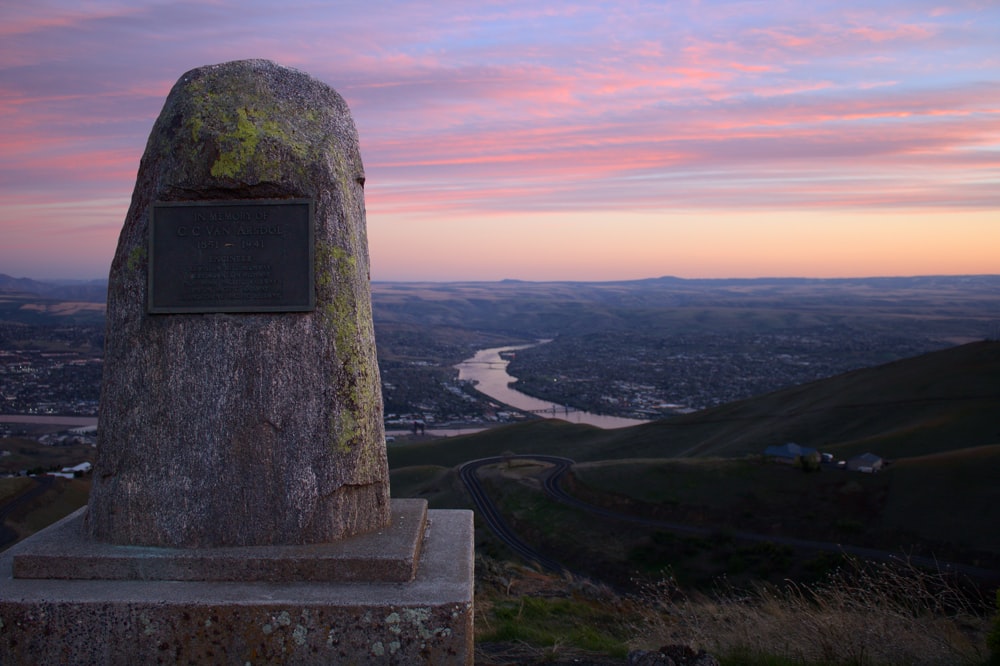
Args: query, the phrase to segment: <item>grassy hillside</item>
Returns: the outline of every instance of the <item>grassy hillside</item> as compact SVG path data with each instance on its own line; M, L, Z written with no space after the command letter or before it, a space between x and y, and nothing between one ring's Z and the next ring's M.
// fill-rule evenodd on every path
M8 506L8 502L16 502L16 506L0 523L0 551L42 529L86 505L90 487L90 479L68 479L60 478L40 480L36 478L18 477L0 478L0 505Z
M893 486L882 519L902 530L913 532L932 532L945 542L975 546L993 553L1000 552L1000 500L1000 444L897 460L890 471Z
M871 475L835 470L807 475L793 469L754 458L711 459L705 458L610 461L577 465L575 494L620 510L661 519L757 533L853 544L916 554L933 554L942 559L956 558L977 565L1000 564L1000 534L990 527L1000 524L1000 444L897 461L883 473Z
M92 446L84 444L49 446L27 438L15 437L13 438L0 438L0 473L7 475L14 475L23 470L35 472L57 471L63 467L75 465L85 461L93 462L95 450Z
M606 458L677 456L737 456L760 452L768 445L793 441L845 457L869 451L891 458L921 455L1000 442L1000 428L995 419L1000 403L1000 342L978 342L849 373L679 418L659 421L622 434L619 447L607 450Z
M617 430L607 430L555 421L536 421L491 430L474 435L390 449L390 464L395 467L417 464L453 465L475 458L509 452L563 455L581 461L635 458L736 457L761 453L769 445L792 441L845 457L870 451L888 459L921 456L1000 443L1000 341L972 343L842 375L696 413Z
M1000 567L1000 544L995 527L1000 517L1000 342L977 342L867 369L697 413L619 430L605 430L558 421L534 421L468 436L390 447L394 495L414 493L444 506L455 498L454 479L446 470L469 460L508 453L562 455L576 460L571 492L581 499L631 514L712 528L724 536L730 530L878 548L892 552L927 555L986 568ZM698 569L693 575L703 584L721 572L783 577L792 573L822 572L828 563L809 555L804 558L785 547L776 550L715 539L676 537L554 507L538 486L539 469L495 472L488 482L506 514L531 543L581 567L594 566L621 581L639 569L653 572L667 566ZM844 457L871 451L893 462L882 474L870 475L831 469L812 474L762 460L764 447L790 440ZM420 483L417 464L431 482Z
M390 446L388 452L390 468L396 468L424 464L454 466L473 459L500 455L505 452L518 453L542 453L567 456L579 461L601 459L607 447L612 447L621 439L623 431L609 431L586 425L572 424L557 420L534 420L519 424L492 428L476 434L438 439L420 443Z

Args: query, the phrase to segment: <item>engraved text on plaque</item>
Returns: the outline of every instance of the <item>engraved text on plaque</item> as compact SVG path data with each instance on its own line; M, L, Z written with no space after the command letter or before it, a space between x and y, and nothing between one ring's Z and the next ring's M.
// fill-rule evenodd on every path
M313 265L313 213L310 199L155 203L151 209L149 249L148 312L153 313L260 312L307 311L315 308Z

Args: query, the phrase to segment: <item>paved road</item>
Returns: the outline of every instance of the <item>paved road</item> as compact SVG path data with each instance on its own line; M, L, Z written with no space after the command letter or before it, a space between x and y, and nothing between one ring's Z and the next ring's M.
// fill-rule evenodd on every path
M539 553L520 540L503 521L498 510L483 489L475 472L479 466L500 463L513 458L542 461L553 465L543 478L543 488L549 496L564 504L607 518L641 524L665 531L705 537L719 532L719 527L707 527L650 519L617 512L581 501L563 490L561 480L575 462L571 459L557 456L527 454L484 458L465 463L460 470L461 477L488 524L507 545L526 558L552 571L566 570L559 563ZM783 544L794 548L825 552L844 553L868 560L904 562L946 572L954 572L989 581L1000 581L1000 571L984 569L961 564L944 562L933 558L903 555L875 549L842 544L727 530L726 534L737 540Z
M498 537L512 550L526 559L536 563L542 568L556 572L561 572L567 570L559 563L538 552L522 541L505 522L496 506L489 497L479 480L477 471L480 466L502 462L507 459L502 457L477 459L463 464L459 470L461 479L472 497L480 515ZM527 456L515 456L522 459ZM533 455L529 458L538 458Z

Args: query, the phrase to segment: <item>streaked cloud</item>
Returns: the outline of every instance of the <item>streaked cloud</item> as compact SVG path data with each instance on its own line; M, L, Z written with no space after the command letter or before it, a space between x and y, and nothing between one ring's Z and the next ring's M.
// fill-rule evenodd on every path
M790 243L784 270L771 245L758 248L742 217L799 215L803 226L782 225L789 238L824 237L819 224L840 225L858 215L898 232L917 213L937 219L942 237L969 239L969 270L983 271L978 247L999 238L980 219L1000 216L1000 9L995 3L882 0L808 3L762 2L452 2L164 2L36 2L0 7L0 266L0 272L38 276L82 272L84 277L105 273L148 133L171 85L189 68L233 59L261 57L301 69L332 85L348 100L359 129L367 176L367 197L374 275L379 278L379 256L393 256L391 277L425 278L426 262L408 263L392 244L417 233L435 259L435 270L463 280L513 267L505 276L529 278L550 270L495 252L480 234L495 236L529 218L538 237L547 219L558 232L562 277L584 279L591 274L642 277L655 268L626 260L630 253L648 254L650 238L681 240L691 255L702 256L728 232L747 255L742 261L722 250L731 276L753 272L755 251L777 267L769 274L839 273L819 243ZM925 273L941 263L905 243L896 243L892 269L879 267L877 251L844 271ZM729 221L729 230L700 234L676 228L700 216ZM26 216L66 234L34 244L24 225ZM95 236L93 255L81 256L75 238L83 228ZM573 238L562 233L566 217L588 220ZM604 246L607 266L596 266L586 243ZM964 272L960 252L954 251L948 272ZM866 233L864 241L890 242L891 235ZM895 268L903 245L911 268ZM670 233L649 233L655 219ZM665 264L654 274L683 273ZM644 230L632 238L622 228Z

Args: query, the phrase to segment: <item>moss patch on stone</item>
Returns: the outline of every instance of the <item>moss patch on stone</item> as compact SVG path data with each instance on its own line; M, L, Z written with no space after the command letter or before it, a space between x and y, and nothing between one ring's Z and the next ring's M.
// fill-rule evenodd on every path
M211 175L215 177L226 177L235 178L241 171L245 170L247 164L255 155L260 138L260 133L257 127L249 118L247 109L243 108L237 110L237 116L235 120L235 126L231 132L219 136L220 144L227 147L226 151L221 152L211 168Z
M316 282L319 292L327 298L318 308L324 326L333 338L337 359L349 384L340 388L347 390L345 404L335 423L331 423L331 430L334 434L333 449L341 454L351 452L351 443L357 439L360 433L360 423L355 413L369 396L360 395L362 361L357 343L359 331L356 304L351 301L349 289L337 289L338 285L351 285L356 268L356 259L341 248L325 242L318 241L315 248L316 262Z
M130 250L127 258L126 266L129 271L133 271L140 267L140 264L146 260L147 252L145 245L138 245Z
M192 145L200 154L191 156L194 163L203 158L202 151L214 144L216 156L208 172L214 178L234 180L278 180L285 171L292 169L297 172L287 174L292 177L305 175L302 171L305 165L321 162L329 147L325 128L327 117L313 109L299 114L285 107L287 102L275 97L267 90L236 78L219 87L220 81L206 82L204 78L188 81L187 106L181 112L183 130L190 133Z

